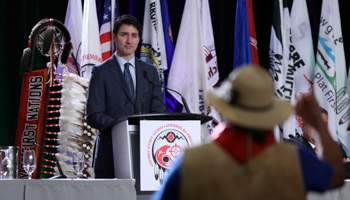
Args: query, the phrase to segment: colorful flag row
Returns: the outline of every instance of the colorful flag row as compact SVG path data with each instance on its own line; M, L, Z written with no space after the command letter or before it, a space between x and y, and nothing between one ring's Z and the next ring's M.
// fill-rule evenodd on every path
M274 5L273 22L271 30L270 51L270 65L269 69L274 81L275 87L275 94L280 98L289 101L295 105L300 98L309 95L313 90L321 108L327 110L328 124L328 128L333 139L342 143L345 150L349 154L348 150L350 146L349 134L350 120L350 100L347 85L347 80L345 58L342 35L338 1L324 0L322 3L322 9L320 18L318 44L316 53L313 48L310 22L306 2L302 0L294 0L291 9L287 6L291 4L286 0L275 0ZM297 132L302 134L303 128L303 121L298 115L292 115L284 124L275 129L276 137L281 140Z

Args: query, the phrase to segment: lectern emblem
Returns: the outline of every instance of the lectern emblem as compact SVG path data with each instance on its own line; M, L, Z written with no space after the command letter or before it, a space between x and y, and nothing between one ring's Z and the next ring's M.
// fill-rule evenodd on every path
M173 164L176 158L182 155L184 149L188 147L189 143L187 139L184 134L177 130L172 129L168 129L163 131L157 135L153 142L152 149L152 157L155 164L154 167L154 171L155 179L160 181L162 185L168 174L168 171Z

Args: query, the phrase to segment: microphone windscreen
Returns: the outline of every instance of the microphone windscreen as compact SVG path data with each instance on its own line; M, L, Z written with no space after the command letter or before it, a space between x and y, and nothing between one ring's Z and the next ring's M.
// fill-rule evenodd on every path
M146 70L143 71L143 76L145 77L149 84L150 82L151 84L150 78L149 80L148 74Z

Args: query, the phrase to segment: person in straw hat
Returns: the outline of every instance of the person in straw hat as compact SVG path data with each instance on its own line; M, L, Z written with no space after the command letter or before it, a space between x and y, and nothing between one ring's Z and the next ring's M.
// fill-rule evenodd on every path
M244 66L232 72L219 88L207 94L210 104L216 108L227 121L218 125L214 130L219 136L212 142L186 149L183 155L175 163L165 184L155 195L153 199L187 199L191 200L195 199L208 200L216 199L221 200L232 199L305 199L306 192L311 190L322 191L343 185L345 175L342 163L342 155L337 145L331 138L326 126L322 121L318 104L313 94L300 100L294 110L306 121L315 127L319 133L324 149L323 160L319 159L304 148L289 144L280 144L275 141L272 129L277 124L281 124L292 112L293 108L289 102L275 99L273 93L273 83L270 75L265 69L248 66Z

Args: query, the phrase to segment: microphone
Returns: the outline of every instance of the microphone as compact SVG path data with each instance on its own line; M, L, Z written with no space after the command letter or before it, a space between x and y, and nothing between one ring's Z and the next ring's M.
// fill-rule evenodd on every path
M59 162L56 157L57 156L51 155L46 149L35 142L33 142L33 144L39 147L44 151L48 153L49 153L49 154L46 155L48 155L54 160L56 161L57 167L59 171L60 174L56 176L54 176L48 179L54 179L67 178L64 174L61 167Z
M183 104L187 113L191 113L189 108L188 107L187 103L184 97L178 92L172 89L159 85L154 84L149 78L147 73L148 72L144 70L143 73L144 76L148 82L149 83L150 83L155 86L167 89L176 93L180 95L182 99Z
M167 112L171 112L170 111L166 105L158 96L154 95L153 98L154 99L155 99L161 102L165 107L167 111Z

